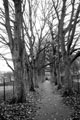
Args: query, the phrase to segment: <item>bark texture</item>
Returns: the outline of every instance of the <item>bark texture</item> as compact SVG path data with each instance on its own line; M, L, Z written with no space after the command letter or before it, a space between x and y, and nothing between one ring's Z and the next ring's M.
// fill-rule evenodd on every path
M16 0L12 1L14 2L15 12L14 30L14 37L12 37L12 35L10 23L9 9L8 0L3 0L4 4L5 12L5 19L6 29L8 34L10 47L11 52L14 66L14 76L16 84L14 85L16 85L15 90L15 102L22 102L26 101L26 89L27 91L26 84L26 76L27 72L26 71L26 66L25 66L27 59L27 55L25 47L25 45L23 37L23 30L22 17L21 2L21 0L18 0L14 1Z

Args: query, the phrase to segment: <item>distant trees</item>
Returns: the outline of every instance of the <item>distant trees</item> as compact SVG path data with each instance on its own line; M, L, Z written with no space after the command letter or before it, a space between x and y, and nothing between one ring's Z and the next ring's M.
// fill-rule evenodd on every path
M49 39L51 43L53 49L51 55L49 53L51 62L53 62L52 67L53 67L52 70L56 72L57 83L60 88L62 85L61 77L62 71L61 69L65 68L64 69L64 83L66 87L67 88L71 90L72 89L71 72L71 67L73 63L80 55L80 47L78 46L79 42L78 42L80 38L79 28L80 10L80 3L79 1L71 0L72 1L64 0L56 0L58 1L53 0L48 3L52 5L50 10L49 13L50 13L47 19L47 21L49 29L49 36L52 36ZM55 50L55 54L54 52ZM52 54L53 52L53 56Z
M55 11L57 22L56 28L57 30L57 34L58 50L57 48L58 55L59 54L60 52L58 52L59 51L61 51L61 54L62 57L60 58L60 55L57 56L59 56L59 59L61 60L59 61L58 62L60 66L60 62L61 61L62 61L64 68L65 74L64 78L65 76L65 80L66 88L67 86L70 90L72 88L71 85L72 87L71 76L71 66L73 62L80 54L80 50L76 46L80 37L79 30L79 23L80 7L80 2L78 1L73 0L69 1L65 0L66 1L62 0L63 1L57 0L59 1L52 0L53 6ZM53 32L54 30L54 22L52 22L53 28ZM71 10L68 10L69 9ZM54 35L54 32L53 33Z
M45 32L43 36L43 33L46 25L46 21L41 19L43 18L44 19L44 17L41 10L39 9L40 5L40 2L38 0L34 1L30 1L28 0L26 4L28 5L28 10L25 6L24 17L24 25L25 37L25 41L27 49L30 62L30 68L29 66L30 72L31 72L29 77L31 80L32 87L34 85L34 86L38 86L37 83L39 75L40 69L39 67L42 67L40 66L41 62L41 57L42 59L41 55L43 52L45 47L44 40L47 35ZM38 11L41 15L41 16L38 15ZM30 88L32 89L34 88Z

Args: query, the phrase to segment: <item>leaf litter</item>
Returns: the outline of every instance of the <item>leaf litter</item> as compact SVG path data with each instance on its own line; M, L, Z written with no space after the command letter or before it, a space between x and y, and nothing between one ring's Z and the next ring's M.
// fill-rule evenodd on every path
M71 116L72 120L80 120L80 94L75 93L75 95L71 96L64 97L63 101L64 101L65 104L71 107L72 107L73 111L72 115Z
M11 104L5 103L7 102L2 102L0 105L0 120L34 120L34 118L36 111L38 108L37 109L36 105L40 98L39 97L38 93L36 91L35 93L29 92L27 95L26 99L26 103Z

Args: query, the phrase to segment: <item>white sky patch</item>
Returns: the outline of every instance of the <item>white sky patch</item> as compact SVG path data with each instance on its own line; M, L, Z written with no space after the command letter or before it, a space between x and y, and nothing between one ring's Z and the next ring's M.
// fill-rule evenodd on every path
M5 61L6 60L0 60L0 71L7 72L7 71L11 71L11 70L7 65ZM12 64L11 62L10 64Z
M0 54L1 54L5 57L5 58L12 59L10 51L8 46L3 44L3 43L0 42ZM11 70L6 63L6 62L1 56L1 55L0 56L0 71L7 72L7 71L11 71ZM5 41L2 41L1 37L5 37L4 38L8 43L8 38L7 33L5 27L4 28L1 24L0 27L0 41L1 41L5 43ZM3 0L1 0L0 3L0 9L4 9L3 4ZM1 10L0 12L0 22L3 23L5 22L5 19L2 19L1 14ZM10 64L13 68L13 64L11 60L7 62Z

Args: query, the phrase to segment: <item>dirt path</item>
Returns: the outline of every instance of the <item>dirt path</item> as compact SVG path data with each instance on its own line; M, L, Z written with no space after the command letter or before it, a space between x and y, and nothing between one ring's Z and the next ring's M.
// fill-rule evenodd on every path
M52 84L48 81L46 81L42 84L40 84L40 89L39 91L41 95L41 99L38 103L37 106L41 109L37 110L35 118L35 120L71 120L70 117L70 113L71 115L72 111L69 107L64 105L62 101L62 97L60 95L57 91L55 86L54 85L50 85Z

